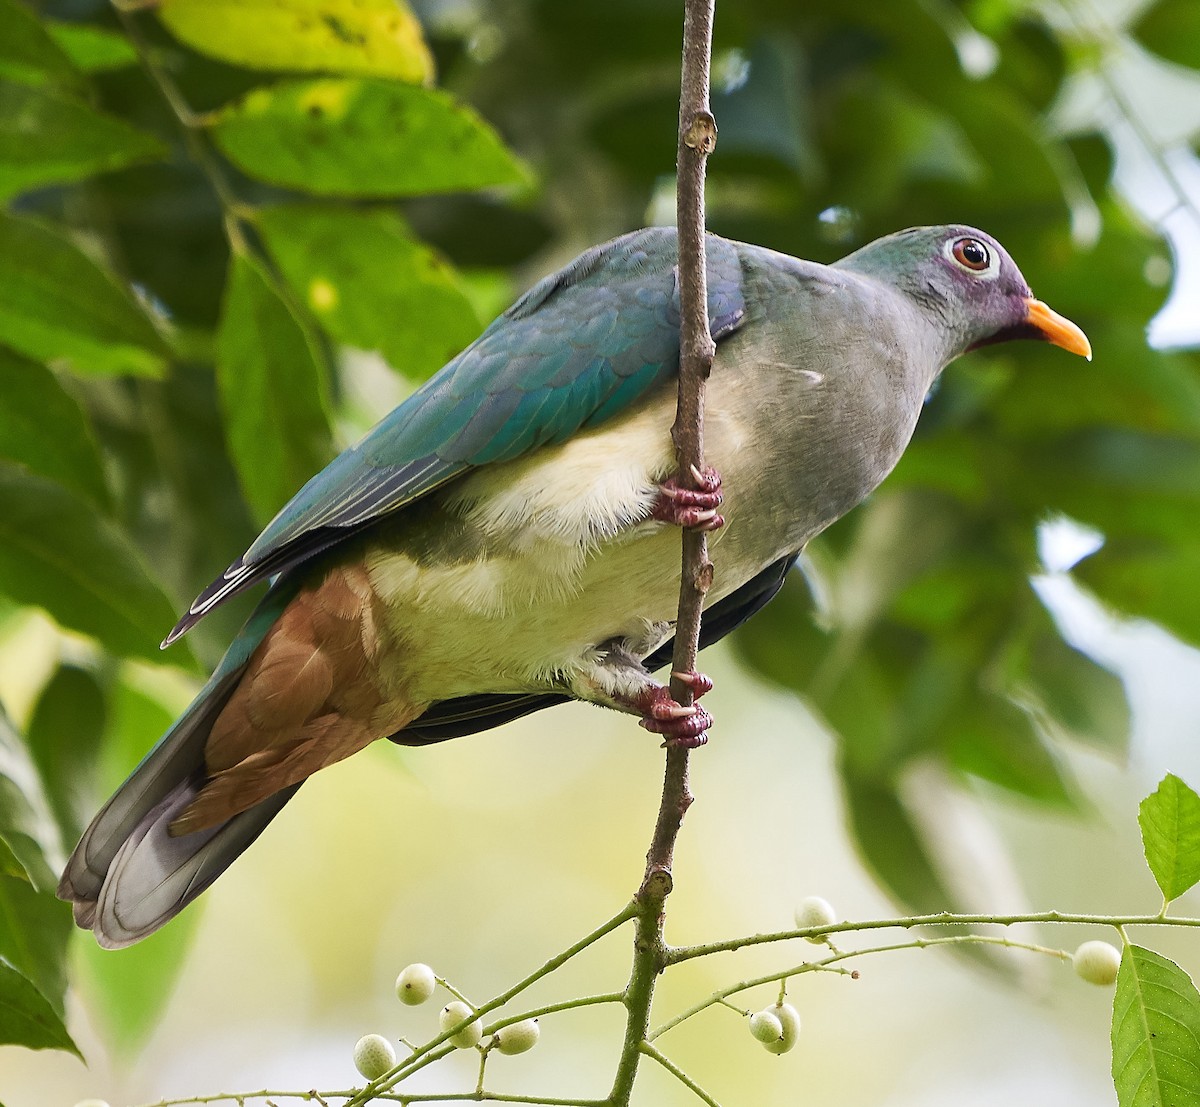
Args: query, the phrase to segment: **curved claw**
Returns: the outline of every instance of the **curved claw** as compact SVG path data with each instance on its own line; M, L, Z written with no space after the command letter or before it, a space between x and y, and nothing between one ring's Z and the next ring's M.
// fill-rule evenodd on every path
M724 519L716 510L723 501L720 476L712 467L701 470L692 465L691 469L697 488L681 486L676 478L670 478L660 484L658 498L651 512L652 518L690 529L715 530L724 525Z
M712 467L699 468L691 464L690 470L699 490L709 493L719 493L722 481L719 472Z
M692 688L693 700L697 700L712 689L714 684L711 678L704 674L696 671L686 672L672 671L671 676Z
M654 704L649 715L640 721L640 725L648 731L662 735L664 739L663 747L696 748L707 742L707 731L713 724L712 716L696 703L687 708L669 700L660 700Z

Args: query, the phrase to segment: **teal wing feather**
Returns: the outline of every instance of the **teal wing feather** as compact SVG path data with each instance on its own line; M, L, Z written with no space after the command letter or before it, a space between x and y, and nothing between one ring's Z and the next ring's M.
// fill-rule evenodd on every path
M666 227L634 232L590 251L536 285L499 318L477 340L299 491L239 560L199 596L163 645L171 643L220 602L256 581L288 569L477 466L510 460L538 447L558 443L629 408L662 381L677 374L679 353L675 231ZM709 310L714 338L732 332L744 317L741 268L736 245L715 236L708 236Z

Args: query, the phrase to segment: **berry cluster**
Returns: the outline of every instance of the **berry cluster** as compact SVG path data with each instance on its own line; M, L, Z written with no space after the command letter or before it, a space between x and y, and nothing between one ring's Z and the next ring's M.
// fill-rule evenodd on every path
M498 1027L485 1044L482 1021L476 1017L474 1008L459 996L442 1007L439 1017L439 1033L449 1035L448 1042L459 1049L479 1049L485 1053L494 1049L503 1055L516 1055L532 1049L539 1040L540 1030L537 1018L529 1018ZM354 1048L354 1064L359 1073L369 1081L377 1080L396 1067L397 1059L392 1043L379 1034L368 1034L359 1039ZM397 976L395 988L398 999L407 1006L418 1006L429 1000L440 984L457 997L458 993L435 974L431 967L422 963L414 963L405 967Z

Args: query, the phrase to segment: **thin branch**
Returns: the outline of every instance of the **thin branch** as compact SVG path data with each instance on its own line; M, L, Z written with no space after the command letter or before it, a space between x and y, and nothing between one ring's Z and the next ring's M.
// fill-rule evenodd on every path
M484 1036L495 1034L499 1030L516 1023L547 1015L585 1007L625 1002L625 992L611 992L580 997L549 1004L500 1019L484 1027L483 1032Z
M253 252L242 225L253 220L254 210L238 198L218 158L214 155L202 133L205 120L191 109L171 76L141 32L134 13L139 7L114 1L113 5L118 19L145 72L162 96L178 125L189 154L210 185L222 208L224 229L231 249L237 252Z
M604 1107L605 1100L470 1091L453 1093L383 1093L375 1097L380 1100L405 1104L416 1103L459 1102L467 1101L541 1105L541 1107ZM299 1091L266 1090L236 1093L217 1093L201 1096L157 1101L144 1107L201 1107L209 1104L234 1103L239 1107L249 1100L276 1100L289 1099L318 1104L327 1104L329 1100L349 1100L358 1093L357 1089L319 1092L315 1090Z
M1080 16L1074 3L1058 3L1056 8L1078 37L1085 40L1091 36L1099 41L1104 51L1092 70L1152 161L1168 187L1175 195L1176 203L1172 210L1150 221L1160 228L1170 214L1182 208L1190 211L1195 219L1200 220L1200 211L1187 186L1166 157L1163 145L1158 141L1140 110L1127 93L1123 84L1114 74L1113 58L1127 51L1127 41L1114 28L1108 16L1089 0L1077 5L1087 9L1086 18Z
M551 974L572 958L636 916L640 907L634 899L618 913L593 931L548 961L513 986L474 1010L471 1018L478 1017L500 1008L539 980ZM384 1076L356 1092L346 1107L360 1107L373 1099L386 1098L408 1099L405 1095L390 1097L382 1094L388 1092L409 1075L454 1052L456 1047L446 1044L457 1028L451 1028L420 1048Z
M857 972L839 968L837 963L859 957L907 949L921 949L945 946L978 944L1000 946L1028 951L1066 961L1072 958L1068 951L1036 944L1020 942L1003 936L971 934L961 934L931 938L918 938L907 941L854 950L840 951L818 961L804 961L783 971L776 971L729 985L658 1026L648 1037L652 1041L701 1012L715 1005L733 1006L727 1003L728 997L763 985L782 982L792 977L814 972L840 972L857 980Z
M716 130L709 107L709 77L715 0L685 0L677 165L677 211L680 305L680 369L676 420L672 432L678 463L678 479L684 486L693 484L692 472L704 467L703 438L704 388L715 350L708 322L705 246L704 180L707 154L713 149ZM680 746L668 746L662 795L643 880L638 893L634 959L626 997L627 1021L623 1046L609 1099L612 1107L628 1105L646 1035L656 979L664 967L663 910L671 888L674 845L692 797L688 781L688 750ZM674 672L695 671L702 605L713 574L703 530L683 530L680 598L675 629ZM671 694L681 705L692 703L692 687L672 677Z
M322 1104L331 1099L348 1099L356 1093L356 1089L318 1092L312 1089L306 1090L269 1090L265 1089L260 1091L219 1093L171 1099L160 1099L143 1107L184 1107L223 1103L233 1103L240 1106L250 1100L265 1099L291 1099L312 1103ZM402 1101L401 1096L387 1096L382 1098L394 1101Z
M708 1107L720 1107L719 1103L693 1080L687 1073L676 1065L660 1051L645 1040L640 1046L640 1051L655 1060L697 1096Z
M667 949L666 964L671 965L720 952L731 952L746 947L802 938L827 936L831 934L893 928L910 929L922 926L985 925L1009 926L1023 924L1090 924L1117 928L1133 925L1170 925L1190 927L1200 927L1200 919L1157 915L1107 916L1050 911L1042 913L1001 915L940 913L899 918L841 922L825 926L751 935L724 941Z
M527 1095L472 1091L460 1093L422 1093L395 1097L406 1104L413 1103L459 1102L463 1101L535 1104L545 1107L603 1107L606 1101L593 1099L546 1097Z

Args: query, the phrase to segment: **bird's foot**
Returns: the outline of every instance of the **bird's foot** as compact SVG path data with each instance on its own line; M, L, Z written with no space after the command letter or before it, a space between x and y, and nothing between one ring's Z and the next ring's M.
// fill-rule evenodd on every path
M715 510L722 504L721 477L715 469L707 467L702 470L692 465L691 471L697 487L684 487L674 478L669 478L660 484L658 497L651 512L651 518L688 528L712 531L724 526L724 518Z
M639 724L647 730L663 736L663 747L692 749L707 743L707 730L714 724L711 715L697 703L685 706L672 699L668 688L660 687L647 692L638 704L643 716ZM672 674L693 686L697 698L713 688L712 681L703 674L693 672L686 674Z

